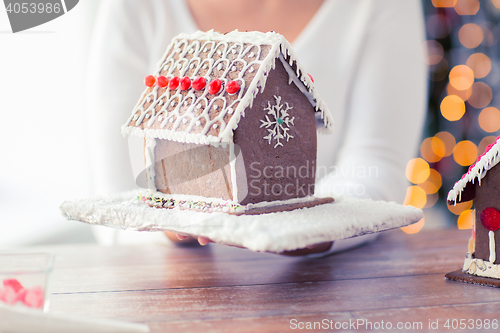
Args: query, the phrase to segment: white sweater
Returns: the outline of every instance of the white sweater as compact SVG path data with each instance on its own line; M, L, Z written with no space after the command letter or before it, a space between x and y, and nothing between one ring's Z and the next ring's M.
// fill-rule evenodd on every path
M313 77L318 91L331 110L334 120L334 135L318 135L317 190L320 194L351 195L381 200L403 201L407 185L405 170L407 162L416 154L425 115L426 79L426 68L421 58L421 49L424 38L423 14L419 0L327 0L294 42L293 47L299 60ZM106 2L99 16L92 42L89 64L88 107L94 188L97 194L128 190L134 187L126 140L120 133L120 127L127 120L144 87L143 78L155 70L157 64L173 37L182 32L190 33L198 29L184 0L111 0Z

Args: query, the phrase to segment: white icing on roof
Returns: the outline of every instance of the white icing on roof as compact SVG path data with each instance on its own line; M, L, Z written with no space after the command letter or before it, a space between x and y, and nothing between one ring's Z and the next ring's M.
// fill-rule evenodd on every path
M222 88L218 94L209 94L207 88L197 91L192 88L183 91L179 89L160 88L157 83L151 88L147 88L142 95L127 122L122 128L122 133L145 137L167 139L181 142L200 143L232 142L233 132L236 128L247 107L251 107L256 95L264 90L268 74L279 59L284 63L288 62L289 66L285 67L290 76L290 81L295 83L315 108L317 117L321 120L320 125L328 132L332 131L333 119L325 103L319 96L311 79L298 61L289 43L282 35L272 32L265 33L257 32L241 32L237 30L223 35L213 31L204 32L200 31L190 35L180 34L172 40L155 73L155 77L162 75L168 78L188 76L192 80L198 77L206 77L208 86L210 80L218 79L222 80ZM224 89L226 84L234 79L240 86L239 91L233 95L229 95Z
M462 193L468 183L474 184L477 179L479 185L481 185L481 180L485 177L487 172L500 162L500 135L492 145L488 145L484 153L478 157L477 161L469 167L468 172L462 175L461 179L457 181L449 192L447 197L447 201L456 203L460 201Z

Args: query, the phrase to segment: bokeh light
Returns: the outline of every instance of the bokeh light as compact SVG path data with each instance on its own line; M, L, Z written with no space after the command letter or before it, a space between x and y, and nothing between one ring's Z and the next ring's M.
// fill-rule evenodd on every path
M408 206L412 206L421 209L424 207L427 201L427 197L425 192L421 187L417 186L408 186L407 191L405 199L403 205Z
M457 0L432 0L432 3L434 7L439 8L447 8L454 7L457 2Z
M456 144L456 140L454 136L450 133L446 131L443 131L436 134L435 137L439 138L444 144L445 146L445 150L444 157L450 156L453 152L453 150Z
M482 129L487 132L490 133L498 131L500 128L500 110L494 107L488 107L484 109L483 109L479 115L478 117L478 121L481 128Z
M474 81L474 72L468 66L464 65L458 65L453 67L449 74L449 81L451 85L455 88L459 90L464 90L469 89L472 85Z
M459 216L457 222L458 229L463 230L468 229L472 229L472 228L475 212L475 211L470 209L463 211Z
M462 26L458 34L460 43L467 48L475 48L480 45L483 39L483 32L480 26L474 23L469 23Z
M478 146L478 153L482 154L483 153L485 152L487 146L494 143L496 139L496 136L487 136L482 139Z
M444 142L440 139L436 137L429 137L422 142L420 147L420 151L422 158L431 163L438 162L445 154L445 150L446 148Z
M440 159L445 156L446 148L444 143L441 139L437 137L433 137L431 140L431 146L433 153L437 155Z
M429 176L426 181L418 185L425 191L425 193L428 195L436 193L441 187L442 185L442 178L439 172L431 167Z
M479 11L480 5L479 0L458 0L454 7L457 14L462 15L474 15Z
M450 211L454 214L456 215L460 215L463 211L470 210L472 207L473 202L472 201L467 201L460 203L454 204L456 205L447 203L447 206L449 210Z
M491 70L491 62L490 58L486 55L482 53L475 53L470 56L469 57L466 63L467 66L473 70L474 76L476 78L483 78L487 76Z
M401 230L407 234L413 234L417 233L424 227L425 223L425 218L420 219L418 222L408 226L404 227L401 228Z
M500 33L500 0L433 0L423 2L425 16L426 40L422 46L422 59L428 66L429 83L428 112L425 133L419 148L420 159L414 159L407 164L406 176L413 184L408 187L405 204L425 209L440 210L446 201L446 193L460 177L466 168L474 163L487 146L496 140L496 134L500 134L500 107L497 98L500 82L500 64L497 49ZM453 218L434 218L434 214L428 215L416 224L401 229L409 233L416 233L423 227L425 222L429 225L434 223L450 225L456 223L461 230L472 227L473 219L472 201L448 207L457 216Z
M483 108L487 106L491 102L492 98L492 90L486 83L482 82L475 82L472 86L472 93L468 100L470 105L476 108Z
M457 143L453 151L453 157L455 161L460 165L464 166L468 166L475 162L477 158L478 154L477 147L474 143L468 140L464 140Z
M423 50L423 59L426 64L431 65L435 65L439 63L443 58L444 54L443 48L440 43L439 43L434 40L429 40L425 42L424 41Z
M432 37L436 39L440 39L444 38L450 34L451 28L451 23L449 19L444 15L439 14L435 14L428 17L426 26L428 34Z
M421 158L414 158L407 163L406 170L405 174L408 180L414 184L418 184L426 181L430 174L430 169L429 165L426 161Z
M463 100L459 97L455 95L451 95L445 97L441 103L440 108L442 114L444 118L450 121L456 121L460 119L464 115L465 111L465 104Z
M449 95L455 95L459 97L464 101L465 101L471 96L472 92L472 86L465 90L459 90L453 87L452 85L448 83L446 87L448 96Z

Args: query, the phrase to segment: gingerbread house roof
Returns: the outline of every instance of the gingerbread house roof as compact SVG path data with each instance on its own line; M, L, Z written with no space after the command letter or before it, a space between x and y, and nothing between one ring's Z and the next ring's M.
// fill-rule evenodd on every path
M462 175L461 179L456 182L448 194L447 201L452 204L455 203L468 200L472 200L475 196L474 186L476 181L481 185L481 180L485 177L487 172L500 162L500 135L495 141L495 142L487 146L484 153L478 157L477 161L469 167L468 172ZM464 198L463 192L467 193Z
M251 107L254 99L259 92L264 90L268 74L279 59L289 74L289 84L293 82L308 99L315 109L319 129L331 131L333 122L331 114L325 103L318 94L312 79L298 61L289 43L282 35L272 32L265 33L257 32L240 32L236 30L225 35L213 31L203 32L199 31L193 34L180 34L172 40L155 73L156 78L163 76L168 79L189 77L187 90L180 86L176 88L160 87L158 82L145 90L126 123L122 128L122 133L145 137L167 139L182 142L205 144L219 142L232 142L233 131L237 126L247 107ZM195 90L191 84L198 77L206 78L206 85L203 89ZM209 93L209 82L220 79L222 86L219 92ZM237 92L230 94L231 89L225 89L226 84L236 81Z

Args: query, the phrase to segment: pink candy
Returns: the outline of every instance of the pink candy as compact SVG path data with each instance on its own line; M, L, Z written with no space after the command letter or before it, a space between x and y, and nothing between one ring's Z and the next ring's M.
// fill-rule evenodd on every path
M23 302L26 306L36 308L40 308L43 306L44 298L44 292L41 286L37 286L27 289L25 289L17 279L6 279L3 282L4 289L0 288L0 301L4 302L8 304L14 304L18 302Z
M8 304L13 304L17 302L17 292L10 286L6 286L2 291L2 292L0 296L0 300Z
M33 307L38 308L42 307L44 299L44 293L43 289L39 286L36 286L32 288L28 290L27 289L24 299L24 304L30 307Z
M6 287L11 287L17 292L21 289L23 288L20 282L16 279L6 279L3 281L3 285Z

